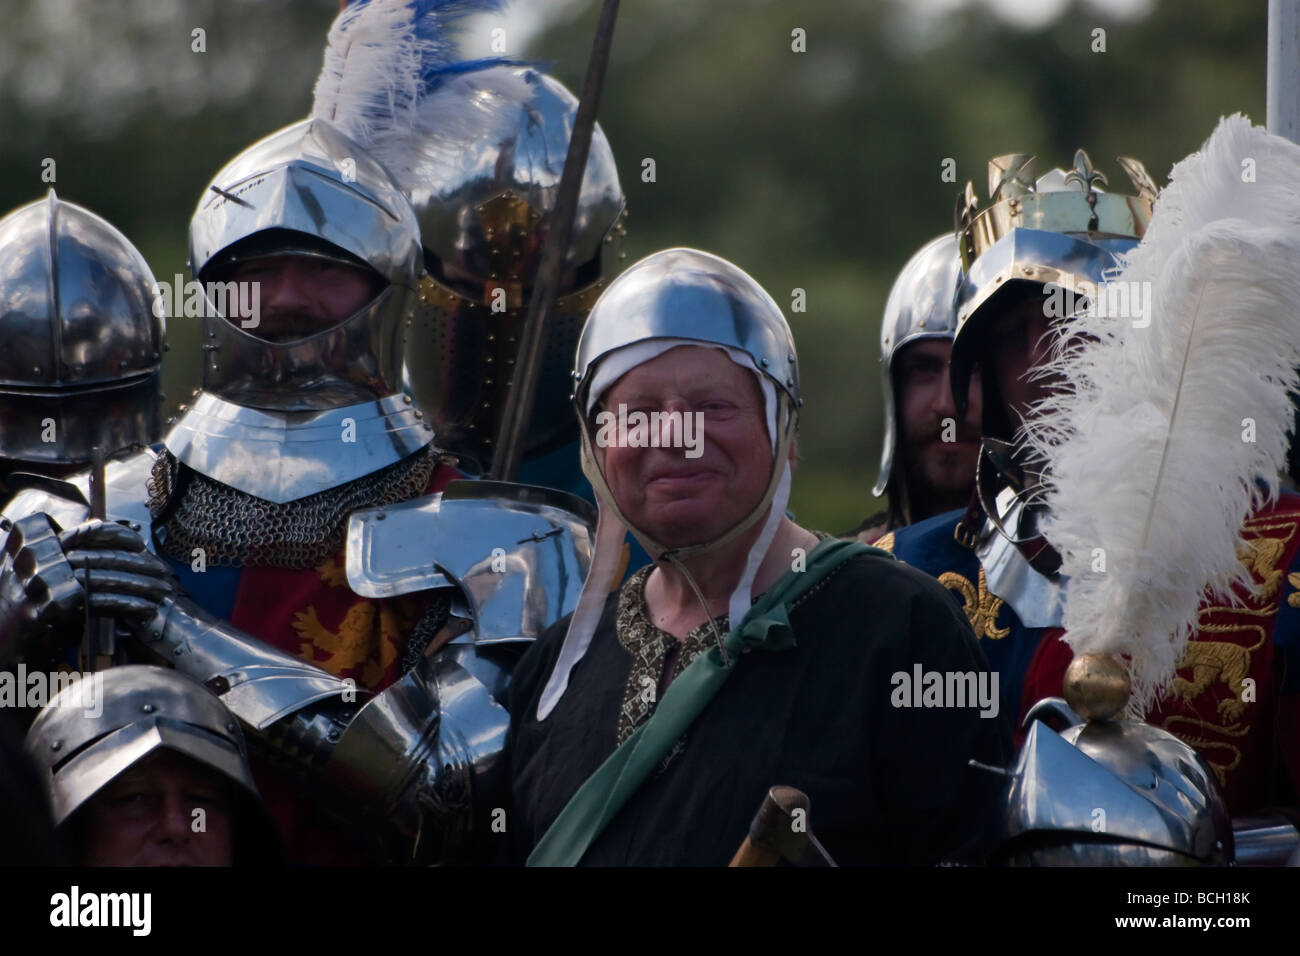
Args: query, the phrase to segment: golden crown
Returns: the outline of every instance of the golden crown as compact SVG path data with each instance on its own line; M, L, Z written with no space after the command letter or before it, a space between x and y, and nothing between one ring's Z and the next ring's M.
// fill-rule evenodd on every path
M1118 237L1141 239L1149 222L1158 190L1142 163L1128 156L1116 159L1132 183L1137 195L1103 192L1096 184L1108 185L1105 175L1094 167L1086 151L1078 149L1070 171L1055 169L1034 181L1033 155L1016 153L995 157L989 161L988 185L990 205L981 211L969 180L957 199L954 221L963 271L1003 236L1018 227L1061 233L1088 233L1095 238Z

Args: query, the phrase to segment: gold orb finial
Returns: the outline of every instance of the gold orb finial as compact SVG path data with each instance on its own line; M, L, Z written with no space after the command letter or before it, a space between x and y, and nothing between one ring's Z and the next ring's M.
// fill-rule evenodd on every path
M1127 669L1112 656L1104 654L1084 654L1074 658L1066 671L1063 682L1063 695L1070 707L1084 719L1090 721L1110 720L1122 711L1130 697L1131 686Z

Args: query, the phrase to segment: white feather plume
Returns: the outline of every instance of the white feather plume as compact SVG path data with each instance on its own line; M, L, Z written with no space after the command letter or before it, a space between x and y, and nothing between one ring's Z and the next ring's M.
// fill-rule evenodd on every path
M328 120L357 142L365 145L376 136L410 125L412 113L420 93L422 53L414 25L415 11L403 0L370 0L365 4L345 6L331 26L322 71L315 86L313 116Z
M1131 715L1144 715L1172 678L1197 621L1198 608L1207 589L1221 600L1234 601L1233 586L1253 586L1238 556L1244 519L1276 494L1278 473L1284 468L1300 354L1300 148L1236 116L1223 120L1203 148L1176 165L1156 204L1150 228L1113 280L1149 292L1146 316L1107 316L1097 307L1059 326L1055 358L1042 371L1063 378L1064 388L1042 402L1021 435L1044 464L1044 534L1062 556L1062 573L1068 577L1064 625L1074 653L1109 653L1129 657L1132 682Z
M366 0L345 6L331 27L323 67L316 85L313 116L329 120L381 162L408 196L432 187L427 174L430 168L446 169L475 160L465 144L503 141L523 119L519 105L531 98L524 66L499 59L461 61L453 35L457 26L469 16L499 11L503 0Z

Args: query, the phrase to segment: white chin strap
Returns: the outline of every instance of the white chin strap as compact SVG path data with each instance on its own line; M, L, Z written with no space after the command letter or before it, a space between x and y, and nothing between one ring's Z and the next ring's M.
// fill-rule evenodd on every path
M537 720L546 720L566 690L571 672L588 650L621 566L623 543L629 525L612 497L595 458L587 425L582 426L582 465L597 495L599 513L593 559L559 655L539 699ZM757 374L767 400L769 428L779 468L774 468L767 490L756 511L713 541L676 549L668 548L637 529L631 529L655 560L667 558L690 579L679 558L713 550L733 540L765 516L761 532L747 554L745 566L729 601L729 622L734 627L752 607L752 584L787 509L791 485L791 472L788 457L795 421L794 409L788 400L779 402L771 380L757 372L747 354L727 348L729 356L743 355L746 362L737 362ZM605 389L630 369L678 345L708 345L684 340L661 340L629 346L605 359L593 378L593 386L603 383ZM588 411L595 403L588 399ZM601 394L593 387L590 394Z
M729 601L729 625L734 626L739 623L752 606L752 585L761 564L766 557L780 523L786 512L791 488L791 472L788 460L781 465L782 472L762 530L748 554L744 571Z

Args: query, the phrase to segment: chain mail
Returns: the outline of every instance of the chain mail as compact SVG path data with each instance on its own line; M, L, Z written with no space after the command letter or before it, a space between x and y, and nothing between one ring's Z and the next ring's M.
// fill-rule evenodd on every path
M295 501L278 504L249 495L190 470L179 502L174 502L182 465L166 450L156 459L147 485L149 509L155 523L169 506L175 508L162 526L161 550L170 557L189 563L195 548L203 549L206 564L217 566L261 566L294 569L315 568L339 552L343 545L349 516L356 509L400 502L425 493L434 471L446 457L431 445L402 460L362 478Z
M412 629L405 646L399 666L400 672L405 674L418 663L430 643L450 617L450 596L443 588L432 593L427 610Z

